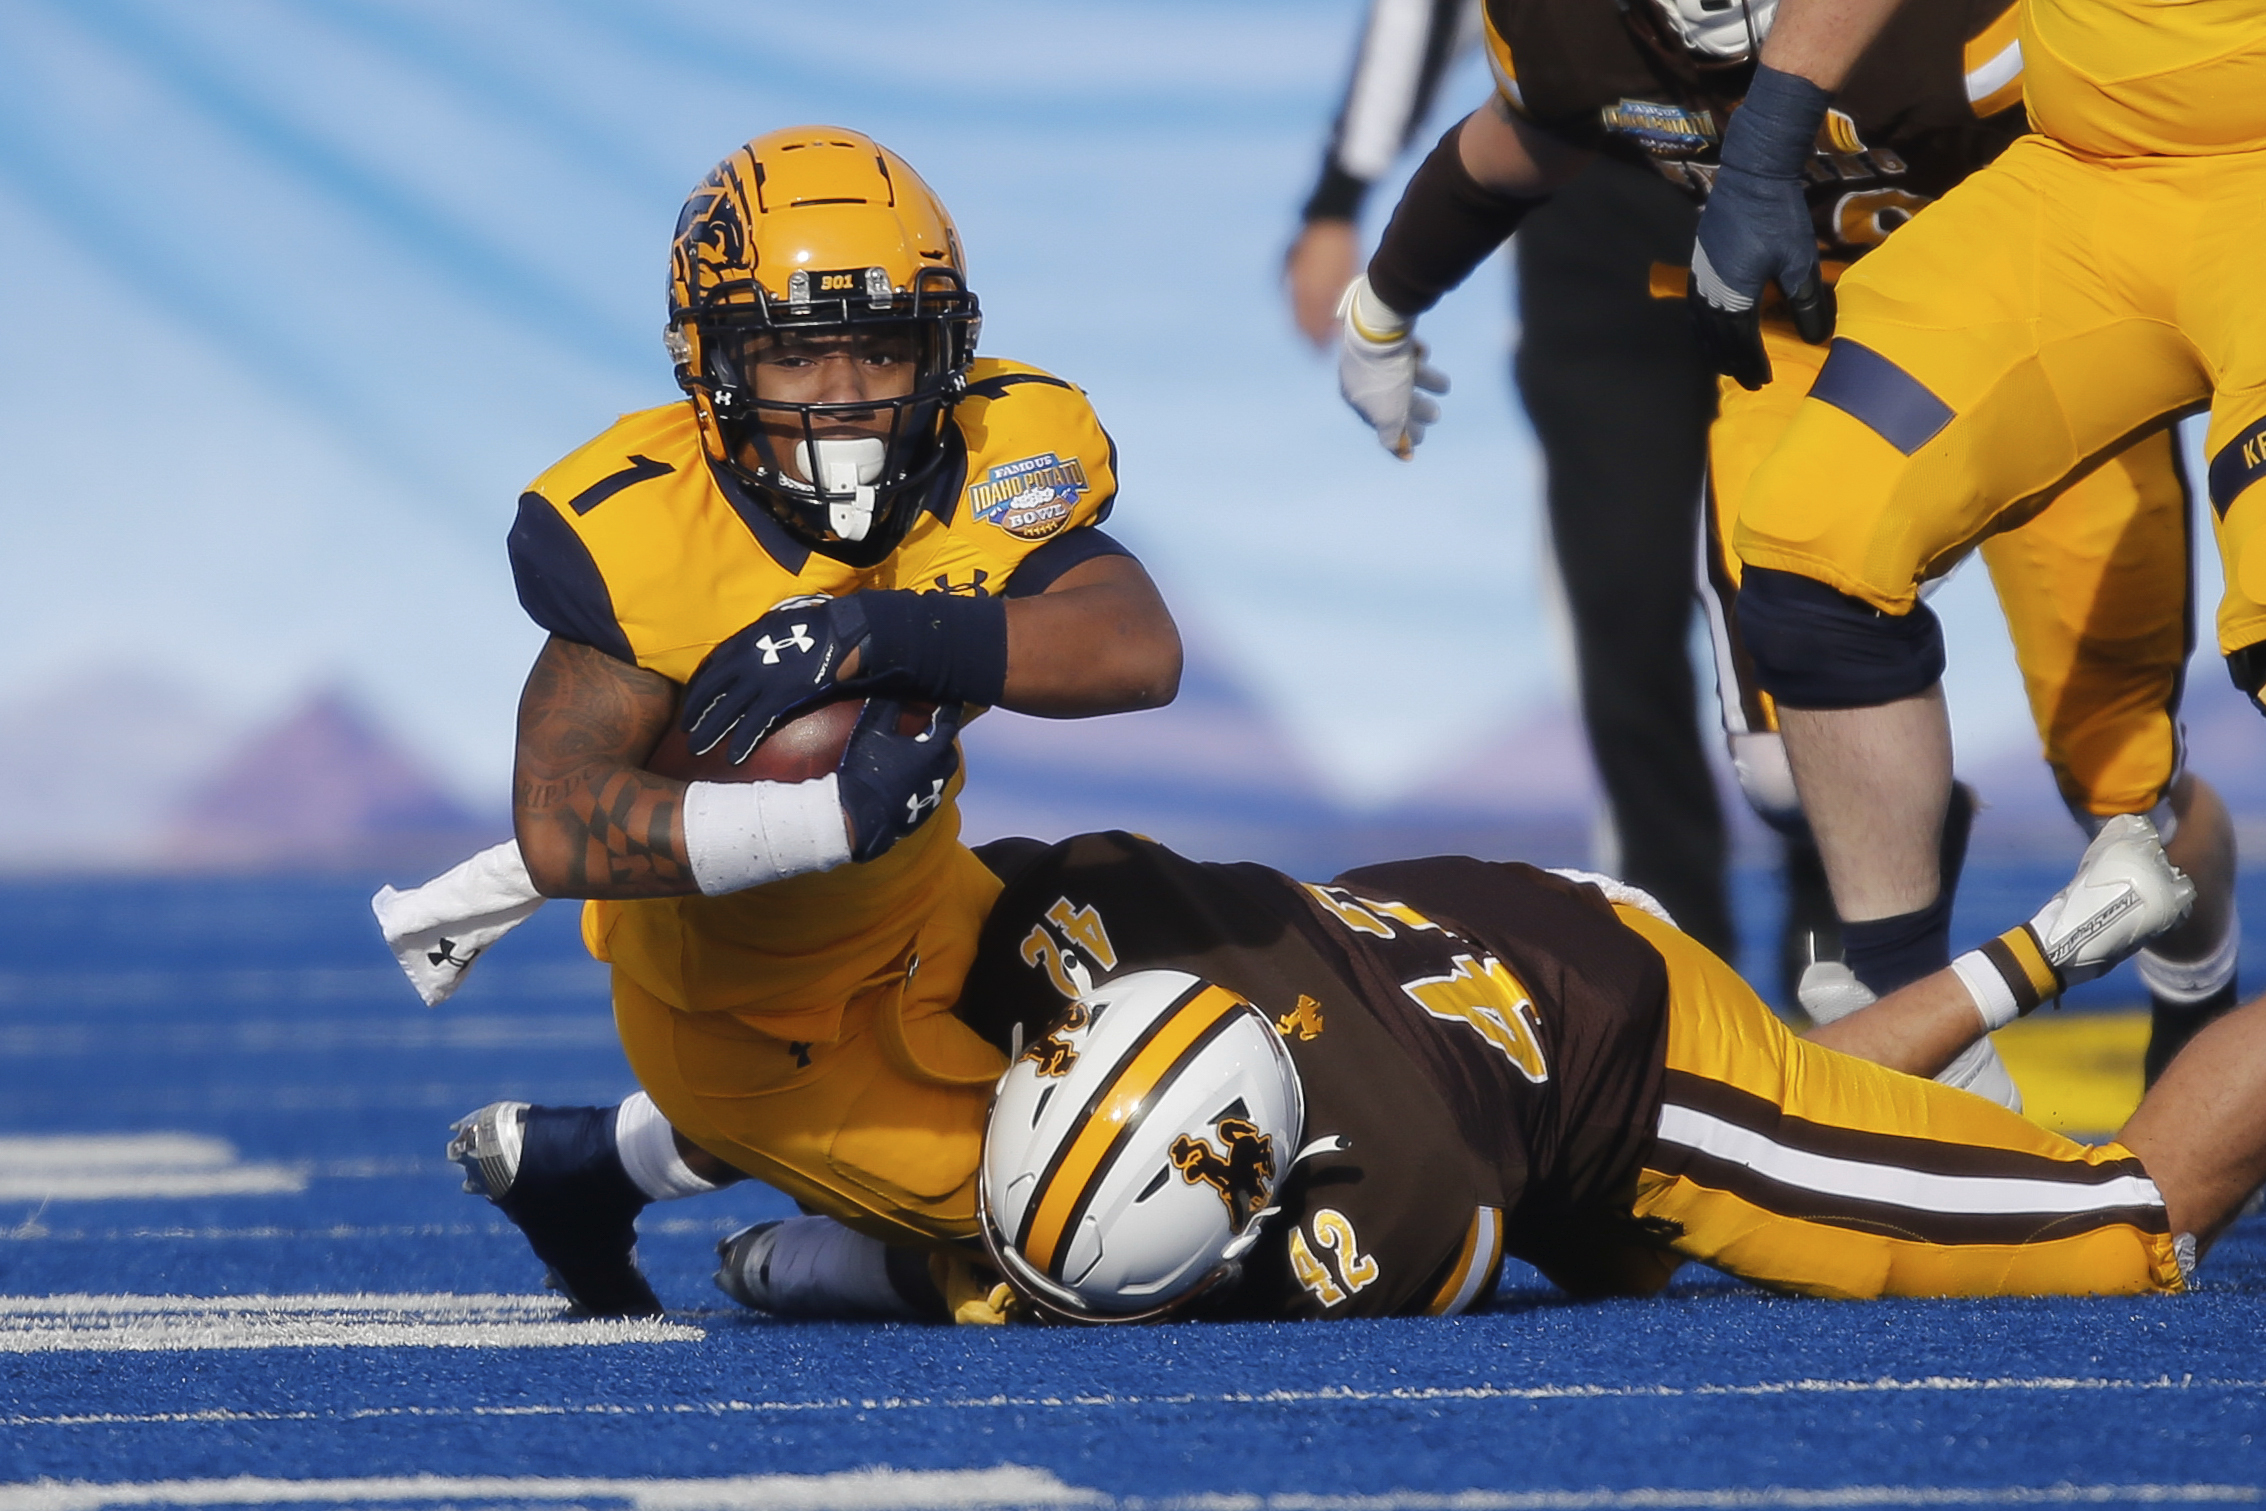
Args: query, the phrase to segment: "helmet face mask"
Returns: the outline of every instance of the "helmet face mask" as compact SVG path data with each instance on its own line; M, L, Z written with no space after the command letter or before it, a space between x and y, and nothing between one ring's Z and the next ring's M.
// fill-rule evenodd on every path
M1662 43L1673 48L1690 62L1705 68L1739 65L1758 55L1774 19L1777 0L1646 0L1646 8Z
M1304 1124L1303 1093L1296 1070L1270 1019L1235 994L1178 970L1145 970L1121 976L1084 994L1002 1075L988 1122L979 1186L979 1217L993 1259L1018 1295L1050 1317L1085 1322L1137 1322L1185 1311L1197 1297L1231 1281L1277 1208L1274 1201L1293 1163Z
M945 434L981 329L979 307L965 280L957 234L941 204L907 165L859 133L807 126L759 137L720 164L688 200L679 221L672 259L668 342L680 385L693 402L709 457L810 548L860 567L880 561L903 539L945 454Z

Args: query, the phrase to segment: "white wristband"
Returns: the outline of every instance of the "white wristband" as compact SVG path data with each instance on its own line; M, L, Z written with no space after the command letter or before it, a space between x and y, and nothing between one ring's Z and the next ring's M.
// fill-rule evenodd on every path
M683 821L686 850L695 881L705 895L715 896L848 863L851 857L835 774L806 782L690 783L686 790Z
M1987 1031L1994 1031L2014 1021L2020 1014L2020 1004L2001 971L1980 949L1966 953L1953 960L1950 968L1966 987Z

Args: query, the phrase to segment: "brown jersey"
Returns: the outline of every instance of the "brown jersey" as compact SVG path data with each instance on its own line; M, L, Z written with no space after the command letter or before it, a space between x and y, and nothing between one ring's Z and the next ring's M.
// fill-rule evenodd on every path
M1823 253L1852 260L1995 155L2027 128L2022 110L2018 7L2012 0L1905 0L1894 21L1861 58L1835 100L1809 169L1808 198ZM1701 200L1712 183L1725 124L1751 79L1752 64L1698 67L1653 34L1645 0L1486 0L1486 46L1502 101L1526 119L1573 144L1649 164Z
M1618 1288L1580 1268L1612 1232L1643 1242L1628 1214L1638 1167L1656 1122L1664 1073L1667 979L1661 959L1594 890L1524 866L1448 857L1367 868L1314 887L1257 865L1193 863L1145 839L1113 833L1081 836L1010 867L962 995L962 1017L1004 1049L1017 1026L1034 1038L1084 982L1151 967L1185 970L1238 993L1272 1018L1299 1070L1307 1109L1303 1145L1332 1144L1298 1164L1278 1195L1282 1208L1219 1309L1236 1315L1330 1317L1458 1312L1488 1292L1503 1253L1529 1259L1575 1290Z

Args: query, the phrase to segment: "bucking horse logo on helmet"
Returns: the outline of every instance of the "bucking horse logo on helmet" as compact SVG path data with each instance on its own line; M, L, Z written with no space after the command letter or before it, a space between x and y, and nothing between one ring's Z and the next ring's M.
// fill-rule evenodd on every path
M1224 1155L1206 1138L1182 1134L1173 1141L1167 1153L1188 1184L1211 1184L1229 1209L1232 1230L1239 1232L1265 1203L1272 1186L1272 1138L1247 1119L1230 1116L1215 1122L1214 1131L1227 1147Z
M745 277L749 248L742 210L745 190L726 162L710 173L681 210L672 251L672 274L681 298L692 303L728 280Z
M1045 1035L1034 1041L1024 1049L1021 1058L1034 1062L1034 1074L1044 1078L1059 1078L1067 1074L1078 1058L1078 1051L1064 1037L1085 1027L1089 1020L1089 1011L1083 1003L1073 1002Z

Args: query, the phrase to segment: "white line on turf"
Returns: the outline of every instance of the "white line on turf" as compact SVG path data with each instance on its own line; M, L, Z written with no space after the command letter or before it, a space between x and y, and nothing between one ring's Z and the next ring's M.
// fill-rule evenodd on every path
M0 1352L230 1350L309 1347L393 1348L398 1347L513 1348L697 1341L707 1336L701 1328L654 1319L616 1321L568 1320L563 1297L432 1294L318 1294L211 1298L103 1295L0 1297Z
M69 1427L247 1421L571 1417L790 1415L843 1412L1153 1408L1488 1401L1574 1401L1632 1399L1754 1397L1984 1391L2046 1393L2187 1391L2254 1392L2266 1389L2266 1380L2186 1377L2147 1380L2057 1378L1987 1379L1936 1376L1901 1380L1808 1380L1686 1387L1561 1385L1410 1388L1374 1392L1347 1388L1226 1394L1006 1396L931 1399L898 1397L623 1404L618 1403L368 1407L342 1411L261 1412L214 1409L188 1413L115 1413L0 1416L0 1427Z
M783 1475L704 1479L542 1478L417 1476L299 1481L251 1477L100 1484L50 1481L0 1486L0 1511L102 1511L106 1507L308 1504L406 1505L463 1503L578 1504L609 1500L643 1511L988 1511L992 1508L1090 1508L1094 1511L1624 1511L1687 1507L1708 1511L1747 1511L1751 1508L1824 1508L2085 1505L2110 1503L2209 1504L2256 1502L2261 1494L2255 1487L2211 1484L2060 1484L2040 1487L1868 1486L1710 1490L1654 1489L1436 1493L1212 1495L1180 1498L1122 1498L1066 1483L1044 1469L1005 1466L979 1470L907 1471L879 1468L809 1476Z
M507 1222L438 1224L351 1225L335 1224L304 1228L270 1225L234 1227L151 1227L95 1229L54 1229L37 1220L0 1229L0 1240L39 1241L187 1241L304 1239L330 1242L342 1240L487 1235L517 1236L519 1230ZM705 1234L726 1235L745 1227L751 1219L743 1216L708 1219L642 1220L638 1228L645 1235Z
M0 1201L79 1201L301 1193L308 1180L306 1169L282 1164L240 1162L235 1147L224 1139L180 1133L0 1137Z

